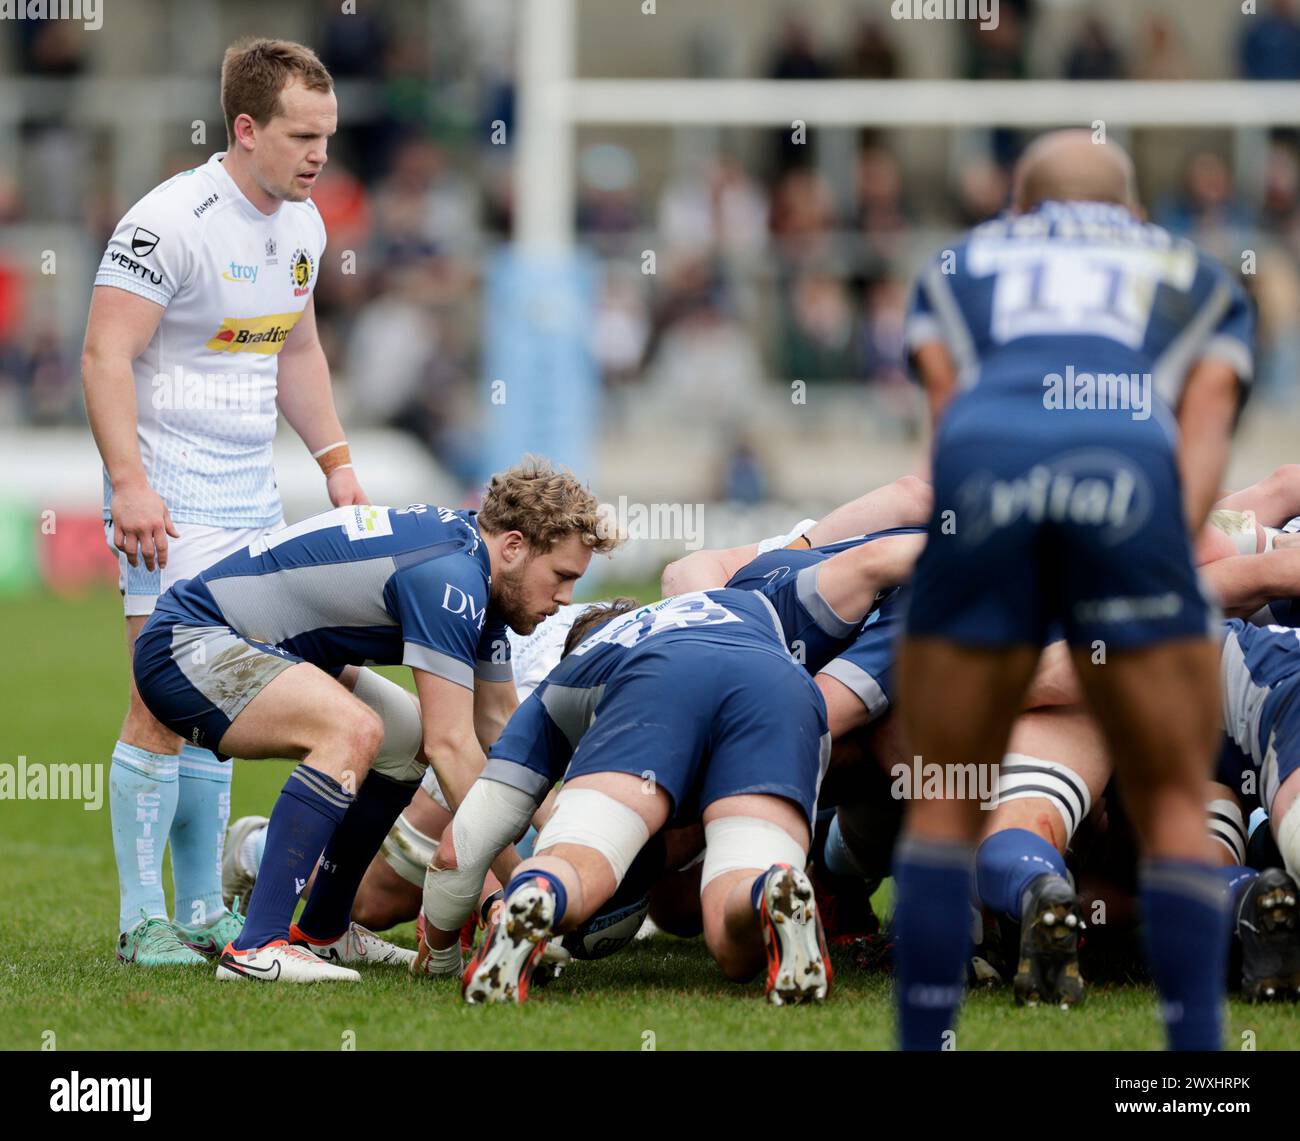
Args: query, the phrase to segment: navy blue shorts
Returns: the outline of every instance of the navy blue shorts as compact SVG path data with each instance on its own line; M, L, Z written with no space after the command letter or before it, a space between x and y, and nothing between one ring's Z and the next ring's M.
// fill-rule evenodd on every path
M653 782L673 799L673 823L689 823L717 799L746 794L779 796L798 804L811 825L820 784L830 755L824 700L805 669L777 653L740 646L677 643L660 647L648 645L611 679L596 709L594 722L581 739L565 774L565 779L602 772L625 772Z
M190 624L190 620L157 609L136 640L133 657L134 676L142 699L156 719L190 743L220 754L219 743L238 714L274 677L302 659L274 645L246 640L226 626Z
M1172 450L1149 432L1118 447L1113 442L1060 441L1028 431L1020 438L988 437L970 430L940 435L934 458L934 509L925 549L916 566L906 633L988 648L1022 644L1042 645L1058 636L1077 646L1100 641L1113 650L1133 649L1180 638L1208 636L1213 624L1212 608L1200 589L1185 528L1179 479Z

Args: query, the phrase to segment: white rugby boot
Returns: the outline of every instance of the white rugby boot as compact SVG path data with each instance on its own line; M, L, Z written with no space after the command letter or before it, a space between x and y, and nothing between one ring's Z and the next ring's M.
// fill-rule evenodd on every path
M545 879L539 877L520 886L506 898L489 927L486 939L466 970L462 990L465 1001L471 1004L526 1001L531 976L546 948L551 935L556 903L552 889Z
M327 962L301 947L290 945L287 940L276 940L264 946L244 951L235 950L232 944L228 944L219 958L216 973L217 980L235 980L244 979L261 982L306 983L325 982L359 982L361 976L354 970Z
M830 989L832 970L810 880L804 873L787 864L776 864L763 875L759 916L768 962L766 994L773 1005L823 1001Z
M342 964L368 963L409 969L416 958L416 951L401 947L382 938L353 921L342 934L333 940L321 941L308 936L295 923L290 926L290 941L292 945L303 948L325 961Z

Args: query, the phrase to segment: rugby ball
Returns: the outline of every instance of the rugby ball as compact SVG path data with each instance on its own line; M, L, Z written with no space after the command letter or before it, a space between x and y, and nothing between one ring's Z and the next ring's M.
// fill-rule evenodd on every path
M559 944L573 959L590 960L603 958L620 950L633 940L648 914L649 906L648 897L634 903L597 914L581 927L561 937Z

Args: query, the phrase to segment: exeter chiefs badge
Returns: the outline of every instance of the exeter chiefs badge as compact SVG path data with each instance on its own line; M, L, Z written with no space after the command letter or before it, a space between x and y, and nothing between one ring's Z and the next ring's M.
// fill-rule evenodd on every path
M146 256L153 251L160 239L158 235L142 227L136 227L131 242L132 253L137 257Z
M293 293L294 297L300 297L308 293L314 269L314 264L309 254L304 250L300 248L295 251L291 261L291 280L294 286Z

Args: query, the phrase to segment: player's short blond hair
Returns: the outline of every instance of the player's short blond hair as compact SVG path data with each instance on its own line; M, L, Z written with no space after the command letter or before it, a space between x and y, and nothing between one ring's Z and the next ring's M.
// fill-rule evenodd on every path
M247 114L261 127L283 111L280 97L285 87L295 78L310 90L329 92L333 90L332 78L323 63L310 48L292 41L264 38L244 38L231 45L224 54L221 71L221 103L227 129L228 143L234 142L233 122L241 114Z
M621 541L621 536L611 527L594 494L567 470L555 468L548 459L529 455L514 467L491 476L478 515L478 523L485 532L499 534L513 530L521 533L532 548L543 553L571 534L579 535L583 544L597 553L610 553Z

